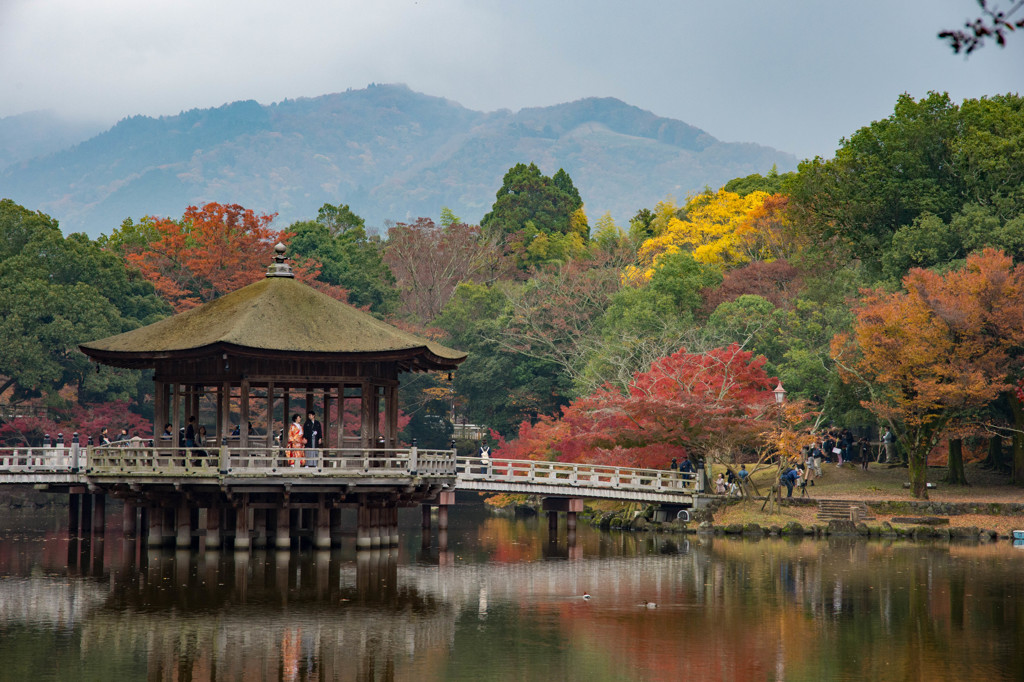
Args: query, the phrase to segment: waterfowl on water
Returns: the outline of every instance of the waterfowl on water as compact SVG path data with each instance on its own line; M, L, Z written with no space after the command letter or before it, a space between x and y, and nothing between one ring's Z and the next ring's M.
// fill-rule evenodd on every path
M585 592L584 593L582 596L582 599L587 600L591 599L591 595L589 593Z

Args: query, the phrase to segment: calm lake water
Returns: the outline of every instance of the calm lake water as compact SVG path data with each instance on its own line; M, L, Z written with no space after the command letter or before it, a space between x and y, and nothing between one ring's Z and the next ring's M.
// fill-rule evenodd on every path
M337 551L223 553L147 551L111 532L105 541L69 540L60 511L6 512L0 520L0 679L5 680L719 680L1024 680L1024 551L1007 544L919 544L896 542L749 540L605 533L581 527L574 547L567 546L564 527L556 543L548 543L546 520L493 518L480 508L460 506L453 509L446 552L421 543L418 509L402 515L402 545L393 551L356 553L352 537Z

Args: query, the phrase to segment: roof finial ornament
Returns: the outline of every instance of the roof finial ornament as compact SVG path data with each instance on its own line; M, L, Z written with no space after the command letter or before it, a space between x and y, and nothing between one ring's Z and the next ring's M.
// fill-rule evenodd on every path
M287 249L285 245L279 242L274 247L275 252L274 261L267 269L266 277L281 277L294 278L294 274L290 265L285 262L287 259L285 253Z

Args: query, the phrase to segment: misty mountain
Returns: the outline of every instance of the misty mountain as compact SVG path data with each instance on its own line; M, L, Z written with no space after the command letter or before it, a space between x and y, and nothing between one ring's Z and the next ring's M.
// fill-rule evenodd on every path
M48 111L37 111L6 117L0 117L0 170L13 164L53 153L90 138L104 130L108 126L94 122L70 121Z
M780 172L795 169L796 157L755 143L725 143L686 123L657 116L612 98L591 98L555 106L483 113L444 99L420 94L400 85L375 85L366 89L264 105L249 100L157 118L138 116L124 119L105 132L48 156L16 161L0 171L0 196L59 218L64 232L110 233L124 218L151 215L179 217L188 205L216 201L279 214L278 229L295 220L312 218L323 203L347 203L372 226L424 216L436 217L444 205L468 222L478 222L490 208L505 172L517 162L535 162L548 175L563 167L577 184L591 222L608 210L622 224L640 208L651 206L670 195L682 200L687 194L777 165Z

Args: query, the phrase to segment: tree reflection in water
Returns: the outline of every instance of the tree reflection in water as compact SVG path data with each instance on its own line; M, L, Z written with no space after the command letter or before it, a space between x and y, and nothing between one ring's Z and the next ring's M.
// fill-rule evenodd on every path
M0 652L5 679L511 680L768 680L1019 680L1024 667L1024 553L1007 545L916 544L899 542L744 540L608 534L581 528L575 547L549 542L544 528L521 520L490 519L455 529L450 550L403 548L355 554L354 548L329 552L153 552L117 538L71 540L57 532L0 536Z

